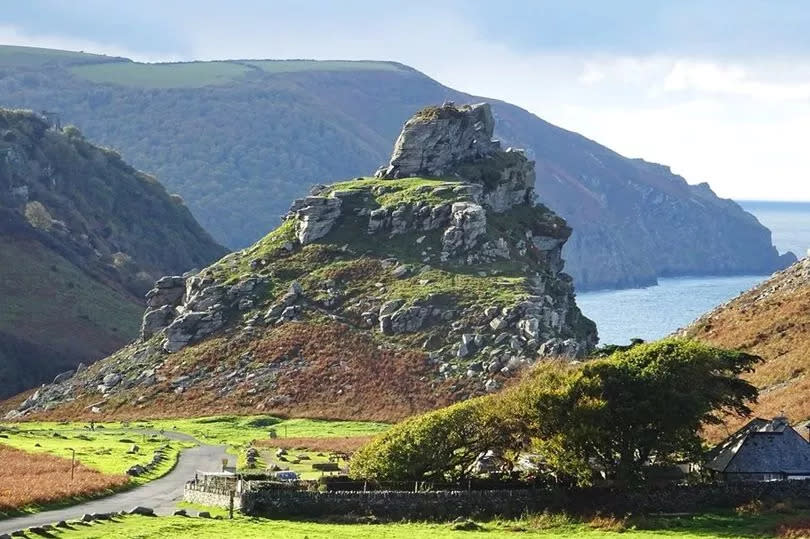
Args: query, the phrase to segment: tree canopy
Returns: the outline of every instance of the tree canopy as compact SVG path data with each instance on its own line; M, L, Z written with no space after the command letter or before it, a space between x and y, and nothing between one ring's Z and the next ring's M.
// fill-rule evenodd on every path
M606 478L624 482L641 480L645 465L697 459L702 449L700 432L703 425L720 422L726 413L748 415L748 404L757 398L757 388L739 377L761 359L742 352L726 350L687 340L670 339L618 351L608 357L575 365L558 361L540 363L516 386L498 395L480 398L409 419L358 452L352 462L353 476L380 479L458 478L480 453L490 449L501 452L522 451L536 453L554 475L582 484L590 481L595 473L602 473Z

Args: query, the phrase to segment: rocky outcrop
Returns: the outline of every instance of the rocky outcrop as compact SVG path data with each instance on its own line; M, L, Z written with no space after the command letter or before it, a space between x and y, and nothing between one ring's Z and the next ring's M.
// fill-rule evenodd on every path
M484 103L457 107L450 102L440 107L427 107L407 121L396 143L389 165L380 169L375 176L382 178L401 178L417 176L439 177L452 175L453 169L461 163L488 156L499 150L499 144L492 140L495 122L489 104Z
M446 103L440 107L427 107L406 122L397 140L389 164L377 170L376 177L386 179L424 176L429 177L457 177L469 181L467 186L454 188L465 191L473 201L485 205L491 210L500 213L508 210L517 205L530 202L535 182L534 163L527 159L524 151L511 148L502 151L500 142L492 138L495 124L489 103L456 106L452 103Z
M444 231L442 238L443 252L450 256L454 255L460 252L468 251L476 246L478 240L486 231L486 214L482 206L467 202L457 202L452 205L451 212L451 226Z
M286 218L295 220L295 231L298 240L303 246L328 234L341 214L341 198L312 196L301 199L297 199L293 204Z
M238 387L240 406L294 408L306 395L299 389L307 367L325 357L337 358L316 369L318 392L343 396L358 390L357 369L388 377L384 363L343 368L359 351L358 342L373 343L375 357L404 362L408 369L421 369L414 383L420 387L399 388L388 404L410 401L412 393L454 400L497 390L517 372L547 357L582 358L597 344L596 328L576 307L571 279L563 271L562 249L571 233L564 220L532 200L532 163L519 151L505 151L493 140L488 106L442 106L434 116L417 115L418 122L408 122L391 160L394 174L454 172L448 177L361 178L329 186L316 186L308 197L294 202L283 225L252 247L227 256L194 275L163 277L148 294L140 340L110 359L65 382L44 387L23 414L55 406L79 392L93 401L129 399L136 406L148 406L149 393L179 399L188 392L227 400ZM408 156L416 139L425 143L431 169L413 171ZM432 406L426 401L412 405L409 410ZM203 361L230 362L198 368ZM296 340L298 335L308 335L306 345Z

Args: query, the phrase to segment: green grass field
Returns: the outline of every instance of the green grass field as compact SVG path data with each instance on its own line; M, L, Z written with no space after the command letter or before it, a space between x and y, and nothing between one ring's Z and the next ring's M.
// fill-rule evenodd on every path
M190 419L162 419L131 423L132 428L147 428L186 433L205 443L215 445L227 445L233 447L243 447L253 440L270 438L270 431L275 430L277 437L340 437L373 435L387 430L391 425L384 423L349 421L339 421L304 419L284 419L268 416L260 415L256 416L219 416Z
M331 60L320 61L310 60L250 60L243 63L257 67L268 73L284 73L314 71L399 71L405 68L389 62L373 61L353 61Z
M80 52L20 46L0 45L0 65L7 66L40 66L49 63L71 63L101 61L108 61L113 58L107 56Z
M53 536L68 539L82 539L116 537L136 537L140 539L169 537L216 538L284 538L335 539L368 538L407 539L426 537L439 539L467 537L506 538L535 537L587 537L591 538L626 537L636 539L667 537L693 539L714 537L729 538L747 538L772 537L780 523L799 518L769 515L743 518L733 515L703 515L694 517L648 519L643 522L619 524L605 520L588 524L561 517L531 517L519 520L480 523L475 531L455 530L453 524L401 523L391 524L336 524L260 519L237 516L234 520L219 520L178 517L165 517L155 518L128 516L113 522L95 523L91 525L73 524L71 530L55 530ZM224 511L211 510L213 517L224 517ZM595 528L597 524L606 529Z
M247 60L245 61L220 61L198 62L164 63L111 62L72 66L70 70L75 75L95 83L106 83L132 87L153 88L197 88L210 85L224 84L237 79L255 69L268 73L287 73L317 71L398 71L404 68L387 62L359 61L268 60ZM0 53L0 66L4 62ZM28 62L32 60L18 60Z
M9 430L0 430L0 443L34 453L46 453L70 459L74 448L77 460L86 466L108 474L123 474L132 466L138 464L144 465L150 462L156 449L168 443L167 459L149 473L130 480L131 484L138 485L163 476L173 468L181 449L193 445L186 442L170 441L163 437L140 435L123 430L105 429L90 432L78 424L53 426L49 428L39 424L31 428L26 424L12 426ZM127 454L134 443L140 448L137 454Z
M251 67L229 62L200 62L148 64L128 62L74 66L70 69L74 74L95 83L107 83L133 87L156 88L193 88L226 83L238 78L250 71Z

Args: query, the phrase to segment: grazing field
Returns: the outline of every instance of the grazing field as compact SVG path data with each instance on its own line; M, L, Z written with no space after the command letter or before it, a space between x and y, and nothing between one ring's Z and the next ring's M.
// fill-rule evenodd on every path
M55 63L68 64L75 63L96 62L115 61L117 58L102 55L53 49L21 46L3 45L0 48L0 63L5 66L18 66L35 67Z
M73 469L73 477L71 477L72 459L45 454L33 454L7 446L0 445L0 512L0 516L37 506L63 502L72 498L85 498L121 488L129 483L129 478L122 474L105 474L79 463Z
M272 430L279 439L294 438L325 438L348 437L376 435L388 429L391 424L374 422L317 420L311 419L283 419L270 416L215 416L192 419L165 419L132 423L132 427L159 429L186 433L193 436L200 441L211 444L222 444L234 447L243 447L255 440L270 439Z
M273 430L278 438L332 438L366 436L376 435L390 428L390 424L377 422L321 420L315 419L285 419L265 415L243 416L232 416L228 415L182 419L147 419L128 422L127 429L141 430L146 429L158 431L185 433L204 443L214 445L245 446L255 440L269 439ZM37 431L82 429L87 423L29 422L7 423L7 426L25 430L30 432ZM96 424L107 431L114 430L121 433L121 422L101 422ZM0 431L4 424L0 423Z
M261 453L257 469L273 464L295 471L304 478L311 479L319 477L323 473L312 469L312 464L329 462L327 453L335 451L348 452L391 426L385 423L299 419L283 419L270 416L217 416L192 419L169 419L134 421L122 429L121 423L98 423L94 432L88 432L84 423L28 422L8 424L9 431L0 426L0 442L33 452L45 452L61 456L70 454L68 447L77 449L77 458L90 467L108 473L124 473L131 465L147 463L155 449L167 442L159 436L146 436L132 431L151 431L188 434L202 443L226 446L238 468L245 468L245 450L255 444ZM188 445L173 441L170 445L170 459L150 473L132 480L135 485L161 476L170 470L181 447ZM277 448L292 450L290 456L281 460L274 454ZM140 451L137 455L126 454L133 442L140 446Z
M130 62L122 62L74 66L70 69L74 74L95 83L117 84L124 86L148 88L193 88L226 83L236 79L252 69L238 63L214 61L216 62L201 62L150 64Z
M289 450L302 449L318 452L331 452L352 453L364 445L372 440L375 436L355 436L353 437L306 437L271 439L258 441L255 445L258 447L264 447Z
M343 524L257 519L237 516L234 520L219 520L177 517L123 517L113 522L100 522L89 525L71 524L71 530L53 530L53 536L66 539L83 539L113 537L137 537L141 539L172 537L225 539L234 538L344 539L365 538L407 539L421 538L442 539L473 537L491 538L554 537L567 538L582 537L598 539L611 537L639 539L665 537L680 539L786 537L806 537L806 535L792 535L790 529L801 530L802 517L798 515L766 515L743 517L732 514L708 514L696 516L658 518L630 521L607 518L596 518L585 522L558 515L544 515L530 516L519 520L458 524L399 523L391 524ZM223 517L225 512L211 510L214 517Z
M251 60L244 63L256 67L266 72L271 73L285 73L315 71L398 71L406 69L402 66L389 62L375 61L354 61L332 60L317 61L315 60Z
M131 467L137 464L144 465L150 462L156 449L168 445L165 453L167 458L150 472L139 477L130 479L129 484L138 485L165 475L173 468L179 454L179 449L193 444L167 440L162 436L138 434L126 430L107 428L90 431L81 424L62 425L52 424L26 424L22 423L4 427L0 425L0 447L7 446L22 450L33 457L37 454L45 454L70 460L72 453L71 449L75 450L76 460L88 468L104 474L123 475ZM132 451L134 445L137 445L137 452Z

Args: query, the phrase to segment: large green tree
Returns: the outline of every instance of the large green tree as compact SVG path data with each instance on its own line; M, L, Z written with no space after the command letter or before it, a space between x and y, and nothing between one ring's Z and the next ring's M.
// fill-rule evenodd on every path
M618 352L608 358L589 362L576 369L540 368L515 390L512 396L516 417L523 419L524 434L533 438L535 446L554 470L585 482L593 468L603 471L607 478L625 482L642 480L645 464L700 458L701 446L700 431L703 425L721 422L723 413L750 414L747 404L757 398L757 389L739 376L748 371L760 358L742 352L725 350L686 340L669 339Z
M605 358L574 365L561 361L542 362L514 387L501 394L468 401L406 420L360 450L352 459L352 476L381 480L456 479L463 477L479 454L490 449L505 454L526 450L539 454L546 467L558 477L586 485L597 471L614 480L629 483L641 480L646 464L698 459L701 451L700 431L703 425L721 422L723 413L750 414L748 403L756 399L757 389L741 378L760 358L741 352L725 350L686 340L670 339L648 344L639 344Z

